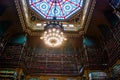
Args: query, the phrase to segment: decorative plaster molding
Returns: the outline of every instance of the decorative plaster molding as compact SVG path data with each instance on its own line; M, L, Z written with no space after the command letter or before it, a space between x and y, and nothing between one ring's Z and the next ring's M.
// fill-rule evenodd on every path
M26 4L26 0L20 1L19 0L15 0L16 8L19 16L19 18L22 25L23 31L24 31L30 35L32 36L41 36L42 34L41 34L41 30L32 30L32 29L30 29L30 27L31 25L30 25L30 21L28 20L29 18L26 18L26 16L30 16L28 15L28 11L24 11L29 9L24 9L24 6L27 6L27 4ZM81 36L83 33L87 31L88 26L91 19L92 14L95 5L96 0L93 0L89 2L89 4L87 3L89 0L86 0L87 2L85 2L85 7L86 5L90 5L86 7L85 9L83 9L83 11L82 11L83 13L82 13L82 17L83 19L79 21L82 21L82 22L80 22L80 25L79 26L82 26L82 28L79 28L85 30L85 31L79 30L79 31L76 31L76 33L73 33L71 34L71 33L65 33L66 36L68 36L68 37L77 37L77 36ZM24 3L24 6L23 6L23 3ZM27 12L27 14L24 13ZM90 3L92 3L91 5ZM75 32L74 30L73 32ZM86 9L86 8L88 8ZM85 26L85 27L84 26ZM84 28L84 29L83 29Z

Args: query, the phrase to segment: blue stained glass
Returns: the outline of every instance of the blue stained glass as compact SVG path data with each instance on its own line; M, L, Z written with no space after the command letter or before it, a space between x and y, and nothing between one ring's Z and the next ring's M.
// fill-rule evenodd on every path
M55 17L57 19L67 19L68 18L75 13L81 9L83 5L83 0L29 0L29 4L31 8L41 15L43 18L48 19L53 19Z

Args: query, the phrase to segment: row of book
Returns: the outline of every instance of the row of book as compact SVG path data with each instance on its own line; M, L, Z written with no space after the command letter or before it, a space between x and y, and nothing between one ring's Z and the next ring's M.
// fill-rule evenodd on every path
M120 56L119 52L120 54L120 17L116 15L118 14L116 12L116 14L111 12L107 14L110 15L109 18L109 20L107 16L106 17L110 23L111 24L111 28L110 26L106 26L109 27L105 30L108 32L107 37L105 37L105 41L106 45L105 43L106 50L108 54L109 59L109 63L115 62L114 61L118 58L116 57ZM110 2L109 0L110 4L113 8L114 9L120 7L120 0L110 0Z

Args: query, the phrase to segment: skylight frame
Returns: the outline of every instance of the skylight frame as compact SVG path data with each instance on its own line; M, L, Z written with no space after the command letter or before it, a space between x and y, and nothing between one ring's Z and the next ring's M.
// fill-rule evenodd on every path
M51 1L55 1L53 0L28 0L28 4L31 9L33 9L33 11L34 11L43 18L45 19L52 20L54 19L54 16L56 20L67 20L68 19L73 15L82 9L84 2L84 0L56 0L59 2L57 3L56 4ZM56 12L55 14L53 10L56 10ZM68 9L69 10L66 9L67 7ZM46 9L43 9L44 8Z

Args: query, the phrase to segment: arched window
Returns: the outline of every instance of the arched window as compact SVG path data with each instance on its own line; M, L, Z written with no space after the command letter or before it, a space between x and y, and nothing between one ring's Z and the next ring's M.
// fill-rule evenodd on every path
M89 75L89 80L106 80L107 78L107 74L104 72L90 72Z
M120 64L118 64L114 66L112 72L113 77L116 78L120 76Z
M67 80L76 80L78 79L72 78L67 78Z
M41 79L35 78L31 78L28 80L39 80Z
M56 78L50 78L47 80L59 80Z

